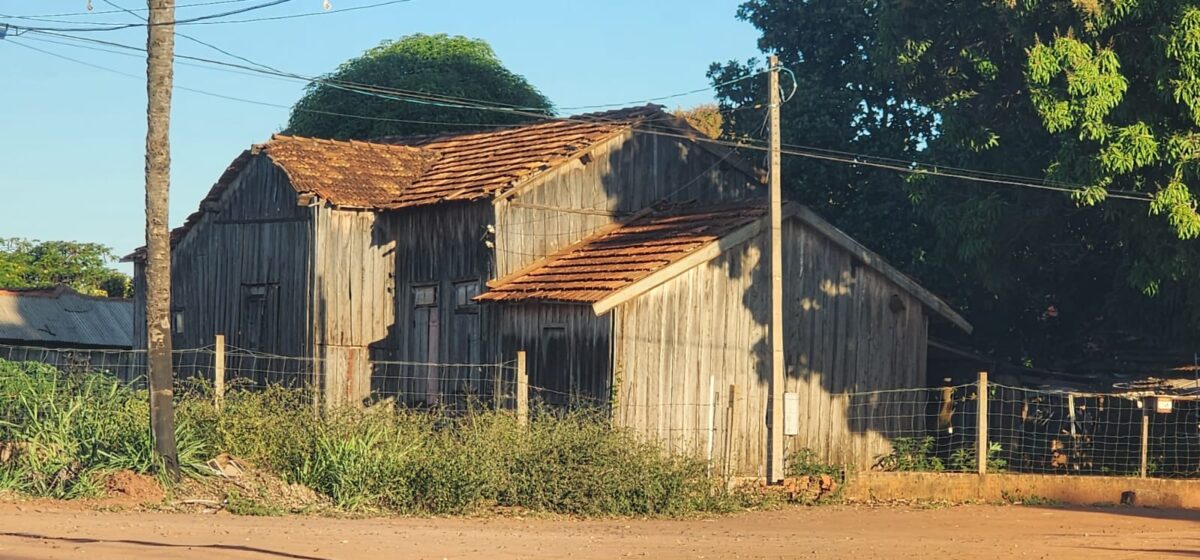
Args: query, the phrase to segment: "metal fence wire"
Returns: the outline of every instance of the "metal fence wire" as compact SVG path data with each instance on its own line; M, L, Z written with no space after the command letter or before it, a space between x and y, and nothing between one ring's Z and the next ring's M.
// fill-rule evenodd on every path
M986 439L979 441L980 384L968 384L938 388L885 391L849 394L848 422L854 432L886 441L886 446L873 446L872 469L890 471L920 471L977 472L983 454L985 471L1061 475L1137 476L1172 478L1200 478L1200 398L1196 395L1150 395L1142 393L1091 393L1035 389L987 384Z
M390 400L401 406L413 408L435 408L449 412L462 412L474 407L513 408L516 390L515 369L511 363L431 363L365 359L353 360L329 358L280 356L230 347L223 354L223 367L218 368L218 350L210 347L176 350L172 352L176 385L185 389L198 383L216 384L219 375L226 390L260 390L272 386L309 390L317 398L329 403L351 403ZM19 362L30 361L50 365L67 374L90 373L111 375L134 388L145 388L148 374L146 351L74 350L0 345L0 359Z
M1059 391L979 383L941 387L902 389L810 396L808 409L799 411L799 431L789 441L790 449L820 450L829 463L886 471L977 472L982 461L985 472L1184 478L1200 479L1200 391L1169 395L1134 391L1103 393ZM612 402L608 397L564 392L519 382L515 363L426 363L340 357L287 357L229 347L218 361L219 351L213 346L172 352L177 382L184 388L196 382L214 384L221 377L227 389L256 390L275 385L310 390L315 403L369 403L388 400L401 407L432 409L452 414L480 408L518 409L518 390L527 390L526 401L533 409L557 410L586 409L611 415L615 425L650 418L647 430L669 448L706 455L711 465L728 464L745 443L738 440L731 422L737 408L749 405L743 398L735 402L719 393L698 402L638 404ZM0 345L0 359L46 363L68 374L99 373L111 375L133 387L144 388L148 371L145 351L75 350ZM670 424L664 411L681 412L692 421L683 426ZM986 425L986 439L979 438L980 427Z

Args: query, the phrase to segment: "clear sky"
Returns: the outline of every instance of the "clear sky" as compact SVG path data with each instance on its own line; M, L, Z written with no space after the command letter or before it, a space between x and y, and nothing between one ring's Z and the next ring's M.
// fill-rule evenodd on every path
M423 0L342 13L337 10L377 3L381 0L331 0L333 12L319 16L261 22L181 26L179 31L272 67L303 75L319 75L384 40L416 33L449 33L487 40L509 69L524 76L560 107L631 101L702 88L709 63L757 56L755 29L735 18L738 0L621 0L582 2L536 0ZM33 47L136 76L144 75L143 58L45 42L32 33L0 41L0 237L94 241L109 245L120 255L143 243L143 160L145 121L144 81L67 61L20 46ZM233 158L251 144L264 141L287 122L288 109L243 103L176 89L173 107L171 225L179 225ZM302 95L301 83L177 65L176 85L288 107ZM66 23L15 20L9 17L83 12L87 0L0 0L0 23L49 27L79 27L68 22L136 22L125 13L98 13L113 10L101 0L92 0L94 12L85 16L55 16ZM237 17L286 15L320 11L322 0L297 0ZM144 27L127 30L73 34L133 45L144 45ZM258 0L235 0L227 4L180 8L178 19L262 2ZM213 51L179 37L177 53L228 60ZM711 92L672 100L669 105L689 105L712 100ZM145 8L141 0L113 0L126 8ZM178 0L181 6L206 0Z

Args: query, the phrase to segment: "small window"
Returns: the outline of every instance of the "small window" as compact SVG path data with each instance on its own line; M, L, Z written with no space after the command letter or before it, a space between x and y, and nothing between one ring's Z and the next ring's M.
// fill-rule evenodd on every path
M454 284L455 296L455 307L456 311L469 313L478 311L478 305L474 300L480 293L480 285L478 281L468 281L458 282Z
M184 312L182 308L177 308L172 311L172 330L174 334L184 334Z
M417 286L413 288L414 302L414 307L433 307L437 305L437 286L433 285L427 286Z

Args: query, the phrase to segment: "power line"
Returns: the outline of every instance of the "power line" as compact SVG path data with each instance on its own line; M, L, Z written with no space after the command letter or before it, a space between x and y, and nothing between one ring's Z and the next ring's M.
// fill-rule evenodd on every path
M498 125L482 123L461 123L390 118L317 110L300 110L304 112L359 119L387 122L396 122L412 124L422 124L445 125L473 127L506 127L518 125ZM144 80L144 76L110 68L84 61L19 42L11 42L10 44L35 51L46 55L103 71L139 80ZM222 99L256 105L284 109L292 109L287 105L242 98L200 89L176 85L175 88L180 90Z
M9 25L15 35L20 35L26 32L87 32L112 31L154 25L211 25L285 20L363 10L410 2L413 0L389 0L372 4L342 8L334 10L252 18L234 19L218 19L229 16L237 15L294 1L295 0L272 0L261 4L224 12L154 24L146 23L111 23L89 22L93 27L62 28ZM33 19L24 17L0 14L0 17L15 19ZM61 22L77 24L79 22Z
M3 16L17 19L34 20L39 20L39 18L88 16L92 15L118 13L130 10L118 9L109 10L45 14L18 16ZM176 9L180 9L225 4L249 2L251 0L210 0L208 1L176 5ZM135 8L131 11L142 12L148 12L149 8Z
M140 27L167 25L182 25L192 23L199 23L218 18L250 12L291 2L296 0L270 0L260 4L213 14L208 14L180 20L176 19L172 21L152 23L147 21L142 23L109 24L105 27L50 28L41 27L9 26L16 30L13 34L18 35L24 32L31 31L81 32L112 31ZM0 14L0 17L17 19L13 16ZM95 25L105 25L107 24L91 24Z
M1038 179L900 160L890 160L884 157L826 150L824 154L810 148L799 149L794 144L781 152L792 156L892 170L912 175L927 175L986 183L1076 194L1086 186L1055 181L1051 182ZM509 107L497 107L480 100L456 98L449 101L432 94L411 94L382 87L349 83L346 87L334 80L311 78L285 72L268 70L196 57L177 55L181 58L305 81L329 84L351 92L399 101L434 105L443 107L489 111L498 111L540 119L587 122L604 122L604 117L553 117L543 113L535 113ZM681 134L676 130L657 130L650 126L643 126L640 130L647 133L711 143L737 149L750 149L766 151L767 147L748 142L734 142L710 139ZM1151 200L1150 195L1133 191L1107 190L1107 197L1147 202ZM43 31L39 33L113 46L143 52L141 48L105 41ZM220 97L248 101L210 92L205 93ZM257 104L274 106L278 105L249 101ZM754 76L747 76L740 79L748 79Z

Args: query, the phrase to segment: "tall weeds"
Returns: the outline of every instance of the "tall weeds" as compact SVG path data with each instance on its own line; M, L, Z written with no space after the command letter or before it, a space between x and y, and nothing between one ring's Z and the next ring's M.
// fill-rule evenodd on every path
M674 455L610 425L603 416L588 411L535 413L528 426L522 428L511 413L480 409L452 420L441 414L383 406L315 411L307 394L278 386L262 391L231 391L218 414L207 387L195 384L179 392L176 423L182 464L193 476L201 474L203 461L221 452L237 456L292 483L306 485L346 510L430 514L457 514L496 506L585 515L668 515L729 509L731 502L706 475L702 461ZM97 494L99 476L117 468L152 474L160 471L150 438L146 395L98 375L65 377L49 366L0 362L0 449L0 487L36 495L67 497Z

